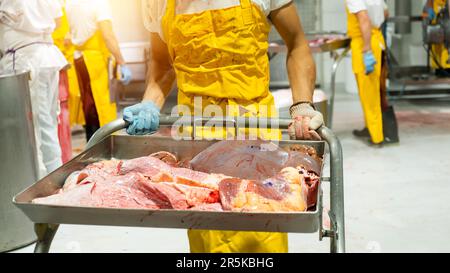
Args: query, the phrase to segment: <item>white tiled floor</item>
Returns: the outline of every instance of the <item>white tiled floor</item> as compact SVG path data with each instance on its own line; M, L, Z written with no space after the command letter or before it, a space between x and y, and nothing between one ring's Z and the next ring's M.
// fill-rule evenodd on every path
M450 238L449 234L450 216L450 101L434 101L400 102L396 103L401 131L401 144L380 149L372 148L351 136L351 130L363 127L363 118L357 98L346 94L340 94L336 102L335 131L341 139L344 149L346 220L347 251L355 252L450 252ZM56 252L188 252L188 245L185 230L154 229L63 225L55 237L51 251ZM328 240L319 243L317 234L307 235L298 235L290 234L290 252L327 252L329 248ZM31 246L17 252L32 252Z

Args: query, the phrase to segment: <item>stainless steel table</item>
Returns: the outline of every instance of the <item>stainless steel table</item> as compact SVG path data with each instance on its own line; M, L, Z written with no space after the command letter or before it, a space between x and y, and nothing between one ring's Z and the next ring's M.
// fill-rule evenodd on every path
M306 36L310 43L310 47L313 54L327 53L329 52L333 62L331 74L331 91L330 98L328 102L328 118L326 122L327 127L332 128L334 104L336 89L336 76L337 70L341 62L350 50L350 45L351 39L345 34L337 32L314 32L312 33L307 33ZM276 41L269 44L269 58L271 59L280 53L287 53L287 48L283 41ZM342 48L344 51L339 52Z

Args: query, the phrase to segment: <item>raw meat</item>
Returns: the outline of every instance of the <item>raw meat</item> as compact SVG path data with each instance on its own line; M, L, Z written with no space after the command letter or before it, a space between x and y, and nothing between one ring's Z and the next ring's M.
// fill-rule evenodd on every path
M218 191L199 187L194 187L172 183L153 183L140 173L129 173L125 175L115 176L111 176L107 179L101 176L96 175L92 175L84 179L79 183L55 195L44 198L33 199L33 203L41 204L71 206L96 207L131 208L166 209L186 209L196 206L219 202L219 195Z
M312 208L316 205L317 201L318 189L319 189L320 177L313 172L309 171L302 167L298 167L299 172L302 176L303 177L302 182L302 190L304 194L305 197L306 195L307 205L308 209Z
M184 168L174 168L170 171L174 181L180 184L183 184L191 186L203 187L212 189L217 190L218 188L218 183L226 176L219 174L211 174L200 172L194 171L190 169Z
M73 188L76 187L79 182L88 176L89 175L85 172L80 171L76 171L72 173L67 177L63 187L60 191L64 190L68 190Z
M145 192L147 180L144 176L138 173L132 173L122 176L112 176L107 180L100 176L91 176L85 179L80 183L75 186L61 192L61 193L44 198L33 199L33 203L50 205L71 206L94 207L129 208L156 209L161 208L161 205L156 203L154 200L148 198L149 192Z
M77 171L73 173L67 178L63 187L63 190L68 190L75 187L76 185L80 183L88 177L91 176L95 176L99 179L103 179L103 180L107 179L112 175L117 174L118 170L118 166L121 162L117 160L109 160L105 161L101 161L93 163L89 165L84 169L80 171Z
M121 176L131 172L138 172L151 179L162 172L166 172L169 173L172 168L171 166L156 158L151 156L145 156L147 157L142 157L134 159L122 161L120 163L118 166L118 172Z
M275 177L281 173L286 172L290 176L284 178L285 182L300 184L302 191L302 198L306 203L306 207L310 208L314 207L317 201L317 193L320 179L319 175L321 170L322 160L317 154L314 148L298 145L293 146L287 151L280 148L273 143L267 142L260 140L254 141L224 141L216 143L200 153L191 161L191 168L195 170L207 173L222 173L228 176L243 178L250 180L261 181ZM219 189L222 199L223 197L222 190ZM260 182L254 185L260 185Z
M169 165L173 167L178 167L178 160L176 156L170 153L165 151L161 151L161 152L154 153L149 156L159 159Z
M72 173L66 180L64 187L55 195L45 198L36 199L32 202L40 204L72 206L128 208L169 209L187 209L196 206L219 202L218 184L220 176L211 175L180 168L173 168L156 158L150 156L124 161L111 160L107 161L102 161L88 165L85 169ZM217 210L217 208L211 207L211 209Z
M258 140L254 141L221 141L209 147L190 161L192 170L208 173L221 173L228 176L237 177L254 180L262 180L274 176L284 168L301 166L318 174L320 173L321 163L308 154L302 152L292 151L285 151L273 143Z
M221 203L213 203L211 204L202 204L191 208L190 210L205 211L214 211L219 212L223 211Z
M174 183L171 183L171 186L178 190L180 192L185 195L188 205L193 207L208 204L220 202L219 191L201 187L197 187L182 185Z
M159 152L148 156L127 160L112 160L96 162L87 166L82 170L74 172L67 178L64 187L53 196L32 200L37 204L72 206L147 209L166 209L212 211L237 211L266 212L303 211L316 205L321 161L314 149L302 146L294 147L287 151L280 148L272 143L260 141L242 141L234 142L224 141L213 145L196 156L189 164L190 168L181 168L176 156L167 152Z
M310 48L311 47L319 47L325 44L334 42L346 38L341 35L320 35L322 36L318 36L313 39L308 40Z
M288 151L293 151L300 152L304 154L306 154L312 157L318 162L322 163L322 158L318 155L316 150L312 147L303 145L292 145L288 147Z
M118 174L123 175L132 172L138 172L149 178L152 182L171 182L171 181L187 185L200 187L204 187L217 190L218 188L218 183L224 177L221 175L211 174L194 171L186 168L178 168L172 167L158 159L151 156L124 161L118 166Z
M237 178L225 179L220 182L219 189L222 205L225 210L240 211L266 212L287 211L304 211L309 208L315 206L317 199L317 191L319 178L316 179L317 183L312 185L312 177L307 174L303 167L287 167L280 171L276 176L260 181L239 179Z
M291 184L283 180L273 178L262 181L246 180L234 178L225 179L220 182L219 189L222 205L225 210L249 212L271 212L294 211L306 211L306 202L302 192L302 188L300 184Z
M155 200L165 208L174 209L186 209L204 204L216 203L219 202L219 193L218 191L205 188L182 185L170 182L157 183L149 182L141 186L143 186L149 198Z
M117 174L118 170L118 166L121 162L121 161L113 159L111 160L106 160L93 163L89 165L85 168L85 171L96 172L101 172L107 174Z
M183 210L189 208L188 202L185 195L181 192L177 190L177 189L166 183L157 183L149 182L142 185L143 189L142 190L147 193L147 197L151 200L155 201L161 208L168 209L176 209Z

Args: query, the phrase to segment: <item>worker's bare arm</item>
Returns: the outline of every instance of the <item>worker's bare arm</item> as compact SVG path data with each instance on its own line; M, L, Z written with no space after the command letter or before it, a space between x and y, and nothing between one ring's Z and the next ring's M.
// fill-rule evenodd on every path
M363 39L364 43L363 52L366 52L371 50L371 46L372 24L368 13L367 10L363 10L356 13Z
M58 17L60 18L55 18L55 30L56 30L61 27L62 23L62 17Z
M301 101L305 101L312 102L312 99L315 86L316 76L316 66L301 24L295 5L291 3L277 10L271 12L270 18L276 28L285 42L288 49L287 60L287 69L290 83L292 90L294 103Z
M167 46L157 33L151 33L151 54L148 74L147 77L147 85L143 101L152 101L161 108L164 104L166 98L170 92L175 80L175 73L170 58Z
M120 50L119 44L113 30L112 23L110 20L106 20L98 22L99 29L103 37L105 42L108 49L114 57L118 65L124 65L125 61Z

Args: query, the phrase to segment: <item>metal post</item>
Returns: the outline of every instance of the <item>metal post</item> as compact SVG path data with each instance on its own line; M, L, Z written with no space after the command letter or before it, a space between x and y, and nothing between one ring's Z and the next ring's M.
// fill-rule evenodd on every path
M340 54L339 54L334 51L330 52L333 59L332 73L331 80L331 93L328 108L328 119L326 125L328 128L332 128L333 117L334 111L334 104L336 89L336 78L337 70L341 62L345 56L346 56L350 49L350 47L348 47Z
M318 132L321 136L328 144L330 151L330 170L331 174L330 189L330 200L331 204L330 215L332 233L330 237L330 248L332 253L345 253L345 225L344 202L344 191L343 168L343 153L341 144L339 140L331 130L325 127L321 127Z
M53 224L35 224L35 232L38 238L34 251L34 253L47 253L49 252L52 241L58 229L59 225Z

